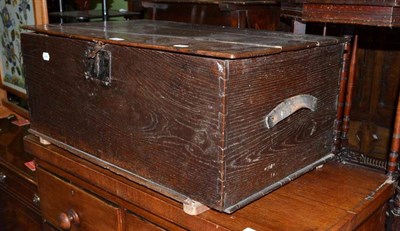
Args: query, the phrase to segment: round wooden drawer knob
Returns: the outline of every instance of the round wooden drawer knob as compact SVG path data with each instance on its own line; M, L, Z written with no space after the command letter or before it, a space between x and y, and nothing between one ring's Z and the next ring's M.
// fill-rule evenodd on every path
M72 224L77 225L79 225L80 222L78 214L73 210L71 208L67 213L63 213L63 211L59 216L59 227L63 230L70 230L72 226Z

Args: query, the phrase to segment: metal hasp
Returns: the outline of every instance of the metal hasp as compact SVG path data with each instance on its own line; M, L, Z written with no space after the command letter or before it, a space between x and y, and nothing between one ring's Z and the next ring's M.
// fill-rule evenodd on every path
M309 109L312 111L315 111L317 107L317 103L318 99L315 97L311 95L303 94L305 95L299 95L291 97L285 100L278 105L266 116L265 121L267 128L269 129L273 127L280 122L296 112L297 111L304 108Z
M98 80L102 82L105 86L110 86L111 84L111 52L100 48L101 45L96 45L96 47L87 51L85 55L86 55L86 67L85 78L87 79L94 80Z

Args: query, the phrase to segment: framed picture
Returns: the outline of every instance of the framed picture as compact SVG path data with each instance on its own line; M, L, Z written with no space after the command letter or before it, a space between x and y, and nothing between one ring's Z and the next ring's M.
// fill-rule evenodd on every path
M1 85L3 89L22 98L27 98L26 95L24 73L21 47L20 40L20 35L24 30L20 27L23 25L27 25L44 24L48 23L46 0L0 0L0 13L1 17L0 24L0 64Z

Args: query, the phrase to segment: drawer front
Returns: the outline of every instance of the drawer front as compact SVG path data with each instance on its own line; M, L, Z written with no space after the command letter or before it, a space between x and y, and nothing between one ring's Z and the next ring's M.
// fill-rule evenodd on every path
M25 230L34 231L42 231L42 219L38 211L35 211L26 206L24 202L18 198L13 194L9 193L5 193L0 190L0 231L21 231Z
M87 192L53 175L45 170L39 168L38 170L39 194L41 198L41 207L43 218L55 226L63 230L83 230L88 231L93 230L97 231L102 230L120 230L119 222L119 212L117 208Z
M7 168L4 164L0 163L0 188L11 195L19 200L27 206L38 212L39 210L39 202L40 200L38 196L37 190L37 186L28 179Z
M134 214L128 211L126 214L126 231L155 231L166 230L150 222L145 219Z

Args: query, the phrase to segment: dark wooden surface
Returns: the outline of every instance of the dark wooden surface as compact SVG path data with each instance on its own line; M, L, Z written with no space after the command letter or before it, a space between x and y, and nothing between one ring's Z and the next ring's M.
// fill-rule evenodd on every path
M328 46L321 49L309 49L298 52L284 53L278 56L270 56L263 58L235 61L229 64L229 80L226 81L227 96L227 108L226 131L228 135L225 143L226 179L225 191L227 195L225 203L232 204L236 200L250 196L249 188L257 188L260 192L265 186L278 181L302 166L306 166L331 152L333 144L333 128L336 112L336 101L338 93L338 83L342 46ZM314 112L303 110L297 112L276 126L268 130L264 127L262 118L284 99L300 94L309 94L318 98L318 109ZM272 94L264 94L267 92L275 92ZM302 65L307 62L307 66ZM248 67L243 69L239 67Z
M387 1L383 0L379 1L370 0L366 1L362 0L343 1L327 0L284 0L282 3L282 11L284 16L296 18L308 22L318 22L337 23L376 26L391 27L400 27L400 11L399 2L395 0Z
M400 2L400 1L396 0L294 0L295 2L306 3L326 4L330 4L347 5L367 5L386 6L399 6Z
M23 138L27 133L29 126L18 126L11 123L18 118L14 117L14 119L8 119L4 118L0 119L0 160L4 163L8 163L17 171L26 178L33 182L35 181L35 173L25 166L25 163L33 160L33 156L23 151Z
M43 170L39 169L37 173L38 177L39 189L39 196L44 199L41 202L41 209L43 218L58 227L77 227L81 230L119 230L118 226L122 225L118 215L121 213L118 208L86 192L79 188L69 184ZM60 220L60 216L65 217L69 215L71 209L77 213L79 218L69 221ZM78 223L75 226L74 222Z
M286 35L280 41L273 32L274 41L282 44L282 50L288 51L269 56L235 60L214 59L124 46L108 45L104 48L112 53L112 82L108 88L98 82L85 79L85 52L96 44L86 41L50 36L27 34L23 37L24 60L26 67L26 80L29 90L32 130L54 139L55 143L71 150L82 157L107 167L114 171L181 200L185 196L219 210L224 210L250 197L256 199L260 195L255 195L274 183L326 156L330 153L333 141L332 132L336 111L336 99L343 44L331 45L336 39L309 36L298 45L298 40L290 40L296 35ZM271 129L265 128L265 116L288 97L307 94L318 98L317 111L303 110L298 112ZM188 40L191 34L220 33L217 28L205 27L204 32L189 30L187 24L159 23L145 21L141 26L146 34L152 27L173 25L182 38ZM267 38L271 33L248 31L233 31L244 38L252 34ZM286 48L303 47L311 40L325 43L311 43L307 49L289 52ZM41 57L44 50L49 53L50 61L44 61ZM122 24L116 24L116 31L120 31ZM54 93L53 88L63 89ZM249 45L259 49L260 45ZM234 41L238 37L230 37Z
M84 11L75 11L55 12L51 12L49 13L49 17L58 18L79 20L84 21L88 21L91 19L102 19L103 15L101 10L88 10ZM108 11L108 15L110 18L115 17L123 17L130 18L136 16L136 17L140 15L140 13L138 12L121 11L115 10L110 10Z
M45 34L86 40L91 41L100 41L106 43L150 49L197 55L231 59L259 56L314 47L336 44L344 40L340 38L328 37L318 37L307 35L298 35L286 33L251 30L241 30L214 26L198 25L183 23L161 21L141 20L133 20L128 22L86 23L54 25L52 24L26 27L37 32ZM121 41L111 39L117 38L124 39ZM179 45L187 46L189 47L179 47Z
M237 28L250 28L274 31L279 30L283 27L280 21L280 8L279 1L241 1L197 0L149 0L147 1L142 1L145 11L144 17L149 19L184 22L196 24L203 24L225 26Z
M33 155L26 153L23 149L23 137L26 133L28 126L20 127L11 123L12 119L7 119L11 112L0 105L0 171L1 177L5 177L0 183L0 231L26 230L39 231L42 227L42 221L39 209L39 204L32 201L38 195L37 188L36 178L35 174L24 165L25 162L33 160ZM17 119L18 118L9 116L11 118Z
M123 226L118 226L118 230L129 230L132 217L146 223L146 227L158 230L158 227L170 230L180 230L184 229L197 230L243 230L248 227L259 230L383 230L384 224L385 203L393 195L394 187L390 184L383 184L387 178L384 174L365 168L333 162L327 164L322 167L307 174L270 194L230 215L211 210L197 216L191 216L184 213L181 204L166 197L134 183L101 167L86 161L64 150L52 145L46 146L41 145L36 137L28 136L25 140L25 146L28 152L33 153L38 159L38 167L45 171L45 177L55 174L60 185L64 180L65 187L77 186L92 195L107 201L121 210L128 209L129 213L120 215ZM44 185L53 181L39 181L39 187L51 187ZM70 205L80 205L86 202L77 200ZM55 200L46 197L42 199ZM52 195L58 199L59 195ZM94 215L88 212L87 216Z
M212 4L220 4L227 3L240 5L244 5L263 4L272 4L270 5L279 4L280 2L280 0L152 0L152 2L172 3L182 3L180 4L188 3L207 4L207 3Z
M387 28L359 27L357 31L360 38L357 59L357 64L355 90L352 107L348 148L361 153L381 159L386 159L390 151L391 131L393 125L399 87L400 65L400 30Z
M7 192L3 191L1 187L0 188L0 231L6 231L27 230L38 231L42 230L42 217L35 211L28 208L25 203L20 200L19 198L12 195Z
M338 35L347 29L341 30L344 26L334 24L329 22L351 24L358 25L350 31L359 35L359 45L357 57L356 78L352 103L350 128L348 136L349 140L345 145L347 153L353 153L352 156L356 157L358 153L362 153L364 156L376 158L382 160L386 160L390 151L390 146L399 86L400 65L399 40L399 29L387 27L397 26L381 22L387 20L392 20L391 13L382 16L383 11L363 9L363 7L380 8L384 9L393 8L394 13L399 6L398 1L338 1L308 0L306 1L285 1L284 5L288 5L287 9L295 3L300 5L297 5L299 12L303 12L303 8L308 4L324 7L328 4L337 4L337 7L343 7L347 9L341 9L333 7L326 11L309 8L311 13L315 11L322 14L313 18L309 18L305 15L300 14L299 19L303 19L308 22L328 22L327 26L328 35ZM316 32L312 30L316 23L308 23L309 27L311 33ZM331 21L332 17L339 17L341 21ZM360 12L352 12L352 8ZM366 159L364 160L368 162L373 162Z

